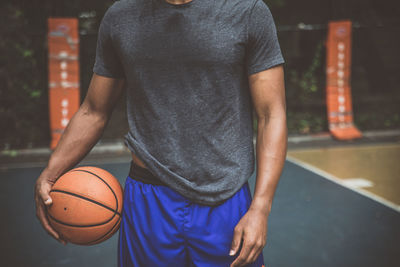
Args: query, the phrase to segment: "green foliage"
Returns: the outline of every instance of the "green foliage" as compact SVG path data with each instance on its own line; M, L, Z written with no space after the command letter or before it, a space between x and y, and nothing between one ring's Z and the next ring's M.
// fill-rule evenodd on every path
M367 105L361 105L356 103L354 112L355 114L354 118L356 125L358 125L361 130L391 129L400 127L400 109L398 104L400 99L393 96L395 101L391 101L385 100L383 104L375 103L370 103Z
M46 33L48 17L79 17L81 40L80 46L82 52L80 58L81 95L84 96L89 83L95 50L96 34L100 20L105 11L114 0L71 0L67 1L57 0L45 0L39 1L21 0L19 1L6 1L0 10L2 21L0 28L0 115L0 145L12 148L25 147L31 143L38 145L47 145L49 141L47 69L47 38ZM325 74L324 49L325 31L302 32L294 36L291 31L279 32L281 46L286 60L285 69L285 78L288 113L288 127L290 133L309 133L327 130L325 99ZM386 96L379 90L379 96L383 96L384 102L379 100L366 103L361 99L368 94L368 81L364 77L356 76L357 72L353 72L353 100L356 125L362 130L400 127L400 112L398 107L399 97L396 82L390 82L394 85L386 91ZM328 19L323 14L327 13L311 10L301 2L282 0L264 0L271 9L277 24L294 25L300 22L310 23L315 20L324 24ZM391 39L386 39L387 43L396 43L395 34L391 34ZM355 70L365 68L361 64L367 65L363 61L356 66ZM326 4L321 4L316 10L325 10ZM397 71L391 71L388 77L396 77ZM354 51L355 58L361 47ZM258 122L254 120L255 131ZM363 45L368 41L358 41Z
M28 35L22 33L29 29L30 25L25 12L22 8L11 4L7 4L0 10L0 16L7 21L7 26L0 27L1 32L0 50L5 52L0 54L1 69L0 70L0 82L1 86L0 95L0 126L3 130L0 133L0 141L13 143L32 142L38 137L44 139L48 137L48 132L35 129L46 129L47 123L46 73L42 70L45 66L44 61L39 58L45 54L39 50L35 50L35 46L38 46L37 40Z
M321 78L320 73L322 68L323 68L322 64L323 40L320 40L315 49L315 52L310 65L304 71L297 69L290 69L289 74L290 83L298 87L297 95L298 97L297 101L307 102L315 96L319 97L318 91L321 91L325 89L324 82Z
M287 111L288 123L288 129L289 133L306 134L314 133L316 132L320 132L326 129L325 126L326 122L325 113L307 112L297 112Z
M314 43L308 43L308 50L303 51L305 59L300 60L287 67L286 72L287 104L288 110L287 114L288 120L288 128L290 133L305 134L322 131L327 131L325 100L325 65L323 61L324 55L323 37L314 41Z
M47 145L49 141L48 105L47 68L47 38L46 33L48 17L78 17L85 12L102 15L106 9L113 1L97 1L91 0L83 1L73 0L69 1L49 0L42 0L39 5L36 1L26 0L19 1L7 1L0 10L2 21L0 28L0 52L0 100L0 144L10 144L14 147L26 146L31 143ZM96 29L101 17L94 16L94 23L89 23L89 19L81 19L81 30L92 31ZM87 72L86 67L81 68ZM86 78L86 72L82 77Z

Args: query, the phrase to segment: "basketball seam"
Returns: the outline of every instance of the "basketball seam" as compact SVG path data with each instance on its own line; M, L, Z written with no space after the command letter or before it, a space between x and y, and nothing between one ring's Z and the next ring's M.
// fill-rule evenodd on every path
M118 211L118 199L114 191L110 185L100 177L94 173L86 170L74 169L70 171L79 171L88 173L93 175L101 180L102 182L106 184L113 194L116 201L116 211L112 210L114 211L114 213L110 220L109 219L106 223L110 221L114 218L116 213L120 216L119 217L117 221L111 229L101 237L87 243L82 243L82 245L89 245L89 244L97 242L97 241L102 239L107 236L110 232L112 232L116 225L120 222L121 218L121 214ZM58 222L58 221L52 217L52 219L53 219ZM60 222L59 223L63 224L64 223ZM73 226L75 225L71 225L69 226Z
M57 189L53 189L55 190L51 190L50 193L53 192L55 192L67 194L83 199L98 205L111 211L114 213L116 213L120 216L122 215L117 211L99 202L92 199L88 198L84 196L78 195L78 194L66 191Z
M91 174L99 179L104 183L105 183L108 188L110 189L113 194L116 201L116 210L118 213L118 199L115 192L114 191L110 185L104 180L99 176L96 174L90 171L77 169L74 169L70 171L78 171L85 172Z
M52 219L58 223L74 227L88 227L99 226L109 222L115 217L115 213L116 214L120 215L117 221L109 231L99 238L96 239L87 243L83 243L82 245L89 245L98 241L104 238L105 237L114 230L115 226L119 223L121 219L121 215L118 211L118 200L117 196L111 186L99 176L96 174L90 171L84 170L74 169L70 171L79 171L89 173L98 178L110 189L114 196L116 204L116 210L111 209L114 213L113 215L108 221L98 225L84 226L67 224L57 220L57 219L53 218L49 213L49 215ZM77 195L75 196L94 202L94 200L92 201L91 199L87 199L84 197ZM108 209L110 208L100 203L95 203ZM66 191L62 193L69 193L71 192L66 192ZM76 195L72 193L71 193L71 194ZM57 190L60 191L62 190Z
M105 224L109 222L115 217L116 213L114 213L112 217L106 221L97 224L85 225L79 225L71 224L64 222L61 221L55 218L49 213L48 212L48 216L56 222L60 224L73 227L77 227L81 228L90 227L100 226Z
M116 200L116 207L118 211L118 200L115 193L111 187L111 186L107 184L107 182L102 179L102 178L95 174L89 171L83 170L78 170L80 169L74 171L81 171L89 173L95 176L104 182L110 189L114 195L114 196ZM119 216L119 218L112 228L106 233L102 236L95 240L88 243L87 244L87 245L95 243L100 240L107 236L110 232L112 232L115 227L119 222L121 220L121 216L118 212Z
M93 245L100 240L104 238L110 233L114 230L115 226L120 222L121 218L120 216L117 221L109 231L105 234L99 238L94 240L95 241L93 241L86 243L82 244L85 245L89 245L93 244Z

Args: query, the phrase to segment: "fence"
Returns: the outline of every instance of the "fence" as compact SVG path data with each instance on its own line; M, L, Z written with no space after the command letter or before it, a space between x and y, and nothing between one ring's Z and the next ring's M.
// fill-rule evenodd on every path
M396 128L400 128L400 91L398 87L400 80L400 54L397 49L400 45L399 28L397 24L380 27L355 24L353 32L352 77L353 104L356 125L362 130ZM0 143L7 147L47 146L49 141L47 94L47 67L46 32L18 37L21 44L7 49L16 54L11 62L5 62L7 67L1 69L0 74L2 86L0 93L0 126L3 130L0 134ZM288 123L289 132L293 134L327 131L325 100L325 52L326 24L312 25L300 24L292 26L279 26L278 31L281 47L286 60L285 71ZM80 35L80 44L81 96L85 97L92 73L97 36L96 32L86 32L82 31ZM109 125L103 136L103 140L121 138L127 129L125 113L125 104L122 98L114 113Z

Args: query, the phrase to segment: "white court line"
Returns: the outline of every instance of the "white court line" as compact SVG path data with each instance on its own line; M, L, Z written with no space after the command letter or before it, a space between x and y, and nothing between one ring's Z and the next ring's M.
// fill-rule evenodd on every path
M349 187L356 188L364 188L373 187L374 185L374 183L366 179L362 178L347 178L343 180L343 183L349 186Z
M355 188L351 187L337 177L311 165L302 161L296 159L290 156L287 156L287 160L290 162L299 166L324 178L344 187L364 196L373 200L398 212L400 212L400 205L398 205L381 197L363 189L359 188Z

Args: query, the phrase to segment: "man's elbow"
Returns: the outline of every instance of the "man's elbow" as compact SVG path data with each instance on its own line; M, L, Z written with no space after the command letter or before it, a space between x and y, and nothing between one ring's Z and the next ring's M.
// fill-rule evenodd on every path
M109 113L105 111L100 109L96 109L96 107L86 102L84 102L79 109L78 113L79 112L81 116L92 123L99 124L103 124L105 125L109 119L110 115Z
M271 121L271 120L276 121L286 122L286 110L285 105L283 102L282 104L276 105L267 105L256 113L258 121L262 121L267 123Z

